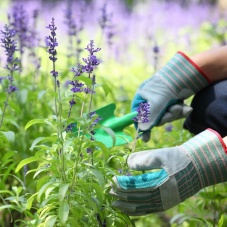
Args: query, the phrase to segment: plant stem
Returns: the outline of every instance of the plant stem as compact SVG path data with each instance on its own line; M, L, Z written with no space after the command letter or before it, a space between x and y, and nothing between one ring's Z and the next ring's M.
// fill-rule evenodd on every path
M66 182L65 169L65 165L64 148L64 141L62 133L63 126L62 123L62 111L61 96L60 89L58 86L58 93L59 109L59 123L58 136L61 142L61 147L62 145L61 151L59 155L60 155L60 158L62 162L61 162L62 164L62 168L61 166L64 181Z
M83 133L81 137L81 139L77 155L76 161L73 166L73 174L70 187L69 191L71 191L75 183L76 178L77 168L80 158L81 151L83 139L84 139L85 134ZM67 197L70 198L70 197L71 196Z
M54 91L56 94L57 90L57 79L55 75L54 77ZM58 116L57 101L56 96L54 100L55 100L55 112L56 116ZM55 63L53 60L53 70L55 73Z
M213 211L213 226L215 227L216 225L217 218L216 217L215 201L215 186L216 185L213 185L212 189L213 187L213 196L214 198L212 199Z
M132 152L135 152L136 144L139 133L139 129L138 126L135 134L134 142L133 140Z
M1 129L3 122L4 117L5 115L6 109L8 105L8 102L10 94L7 92L6 102L5 100L4 105L4 109L3 110L1 119L0 124L0 129Z

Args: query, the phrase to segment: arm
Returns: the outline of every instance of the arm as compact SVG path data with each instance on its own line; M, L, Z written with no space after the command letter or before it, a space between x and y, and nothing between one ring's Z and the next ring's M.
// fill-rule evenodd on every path
M216 48L205 51L195 55L191 57L191 60L197 64L205 73L211 82L215 82L220 80L227 79L227 46L222 46L217 48Z

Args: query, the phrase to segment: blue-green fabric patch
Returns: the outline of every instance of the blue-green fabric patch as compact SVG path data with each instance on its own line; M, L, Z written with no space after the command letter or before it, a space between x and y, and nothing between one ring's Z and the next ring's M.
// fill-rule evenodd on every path
M161 171L153 172L151 172L135 176L118 176L117 178L119 186L124 189L133 189L155 188L164 182L168 177L168 176L167 172L163 169L159 170Z

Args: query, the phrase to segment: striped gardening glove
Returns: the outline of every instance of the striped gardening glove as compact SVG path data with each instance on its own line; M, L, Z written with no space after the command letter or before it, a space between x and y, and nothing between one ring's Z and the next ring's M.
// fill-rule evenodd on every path
M182 52L177 52L173 57L162 69L153 76L147 80L142 83L137 91L135 96L132 102L132 111L136 111L138 109L140 102L148 102L150 105L150 110L149 121L145 123L138 124L139 129L144 132L142 135L142 139L146 142L150 139L150 129L155 126L162 125L167 122L170 122L188 116L192 109L192 108L183 104L183 100L189 97L208 85L209 81L206 76L204 72Z
M227 181L227 149L222 139L218 133L210 129L208 129L194 137L180 146L176 147L143 151L131 154L128 159L128 164L131 169L142 171L143 170L157 170L155 171L135 176L116 176L113 178L114 182L110 194L117 197L118 200L113 203L113 206L132 216L137 216L167 210L177 205L192 196L200 190L208 186Z

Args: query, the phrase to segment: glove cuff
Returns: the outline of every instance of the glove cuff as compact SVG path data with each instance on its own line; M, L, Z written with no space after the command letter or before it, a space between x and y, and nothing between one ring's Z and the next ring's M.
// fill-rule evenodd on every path
M181 52L177 52L170 60L158 73L163 81L164 82L177 94L183 90L186 89L191 90L195 93L194 94L198 92L200 90L208 85L210 81L209 80L205 73L187 56L183 53Z
M217 132L211 129L207 129L201 133L191 139L182 145L182 148L186 151L187 155L191 158L199 177L201 188L202 188L219 183L227 181L227 173L226 175L227 167L227 150L226 146L221 137Z

